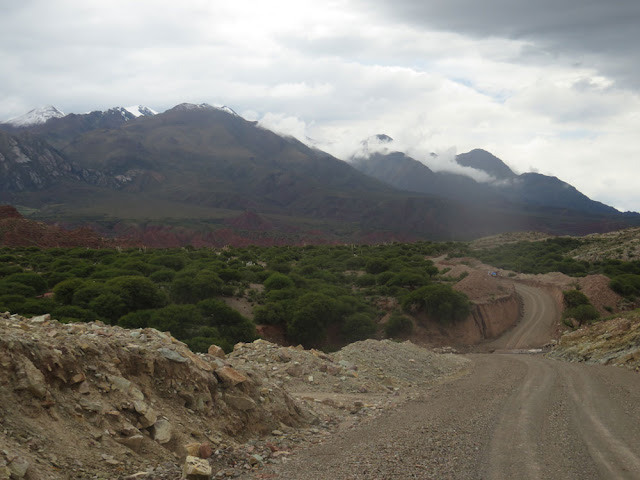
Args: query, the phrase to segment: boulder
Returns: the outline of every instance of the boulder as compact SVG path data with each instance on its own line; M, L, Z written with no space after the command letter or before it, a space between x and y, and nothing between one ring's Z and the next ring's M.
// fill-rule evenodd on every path
M213 454L213 449L209 443L205 442L199 445L198 453L198 456L203 459L207 459L211 457Z
M247 377L233 368L228 366L224 366L215 370L215 373L225 386L234 386L240 383L247 381Z
M216 345L211 345L208 350L208 354L218 358L225 359L226 357L224 350L220 347Z
M18 371L19 378L16 390L27 390L33 395L38 398L44 398L47 393L47 389L44 375L33 364L30 360L24 358L21 367Z
M165 358L171 361L178 363L185 363L189 360L177 352L173 350L164 347L158 349L158 353L159 353Z
M212 469L207 460L201 459L194 456L187 456L183 469L183 479L190 480L209 480L212 473Z
M160 419L153 425L153 439L157 442L161 444L167 443L171 440L172 436L172 427L169 421L165 419Z
M256 404L254 400L249 397L240 395L236 395L227 393L224 397L225 402L231 407L239 410L246 411L256 408Z
M10 479L20 479L25 478L30 465L27 459L20 456L16 456L9 462L8 467L10 472Z

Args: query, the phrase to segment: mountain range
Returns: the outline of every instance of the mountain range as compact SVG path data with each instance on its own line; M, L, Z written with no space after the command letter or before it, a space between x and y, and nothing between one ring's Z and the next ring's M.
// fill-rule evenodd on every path
M76 226L90 224L107 235L123 234L153 246L186 243L216 244L225 241L271 244L288 243L438 239L466 239L505 231L534 229L558 234L600 232L640 224L640 214L623 213L588 198L558 178L531 173L517 175L503 162L482 149L456 156L457 164L485 172L493 181L479 182L460 174L433 171L424 164L400 152L371 153L346 162L289 137L283 137L246 120L227 107L215 107L205 104L181 104L160 114L141 106L65 115L53 107L0 124L0 201L28 208L31 217ZM391 143L391 138L380 134L377 141ZM148 232L154 232L162 237L158 242Z

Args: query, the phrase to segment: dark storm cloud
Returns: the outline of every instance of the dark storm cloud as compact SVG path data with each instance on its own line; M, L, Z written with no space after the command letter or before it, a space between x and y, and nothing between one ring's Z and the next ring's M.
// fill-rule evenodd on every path
M612 77L623 86L640 89L640 2L636 0L536 0L486 0L481 2L476 0L398 0L391 2L384 0L366 1L366 6L376 5L373 9L383 16L390 16L414 26L453 32L478 38L499 37L532 42L531 46L523 51L523 60L539 61L560 56L576 65L599 70L602 74Z

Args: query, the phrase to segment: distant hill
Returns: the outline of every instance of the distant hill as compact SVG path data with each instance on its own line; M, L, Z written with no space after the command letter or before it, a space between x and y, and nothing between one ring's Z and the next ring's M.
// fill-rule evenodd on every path
M33 218L63 222L67 225L92 225L102 233L153 246L243 244L322 243L468 239L506 231L537 230L561 234L606 231L632 226L636 220L591 200L551 176L541 179L509 175L510 170L485 153L462 157L462 161L515 184L510 187L480 183L465 176L433 171L405 154L371 154L367 160L350 164L291 138L282 137L238 116L232 109L207 105L181 104L161 114L138 115L124 108L56 118L12 133L0 133L0 149L5 159L0 167L6 171L0 201L28 206L36 210ZM537 188L543 192L542 198L553 201L536 203ZM379 135L378 142L387 143L392 140Z
M367 158L354 158L353 165L361 171L401 189L452 198L462 202L474 204L484 202L491 206L514 209L529 209L533 207L549 207L555 209L569 209L576 212L607 215L624 215L614 208L590 199L572 186L555 177L534 173L515 174L504 162L490 153L479 149L456 156L456 162L460 165L482 171L493 177L494 181L479 182L465 175L448 172L434 172L421 162L398 152L384 154L376 153Z

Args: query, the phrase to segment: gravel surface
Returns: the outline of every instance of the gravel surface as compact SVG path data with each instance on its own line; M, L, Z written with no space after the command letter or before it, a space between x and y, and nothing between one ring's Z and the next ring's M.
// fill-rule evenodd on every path
M321 444L296 454L284 465L270 467L257 474L248 474L240 478L317 479L509 479L519 478L540 479L637 479L640 466L640 383L635 372L607 367L569 364L533 355L477 355L470 355L473 365L468 374L428 389L420 399L405 404L390 414L342 432Z
M328 479L534 479L638 479L640 470L640 384L636 373L625 369L599 366L570 364L526 352L523 347L541 346L549 340L558 314L550 295L532 287L518 287L525 305L525 316L519 324L494 345L512 353L466 355L472 363L455 375L441 378L439 383L417 387L420 397L396 406L390 413L358 424L346 424L336 433L312 448L299 450L278 465L271 465L262 470L245 474L242 478L321 480Z

